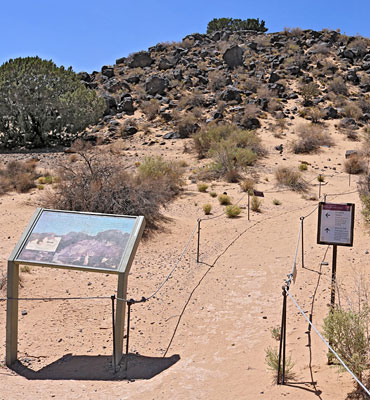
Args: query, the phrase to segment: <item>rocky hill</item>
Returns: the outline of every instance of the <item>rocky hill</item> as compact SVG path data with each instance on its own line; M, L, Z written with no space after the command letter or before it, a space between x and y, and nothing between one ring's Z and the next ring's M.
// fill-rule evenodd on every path
M301 118L317 122L322 119L335 119L338 123L337 127L344 129L350 138L356 139L358 128L366 124L370 117L370 40L362 37L349 37L334 31L317 31L295 28L279 33L266 34L247 31L231 32L227 31L188 35L179 43L160 43L148 49L117 60L115 65L102 67L101 71L90 74L83 72L79 74L85 85L98 91L106 100L107 108L104 119L88 136L91 141L102 135L106 141L118 136L130 136L141 132L150 133L150 128L160 128L164 139L188 137L202 125L215 121L232 122L244 129L258 129L272 123L283 132L287 128L284 121ZM154 141L144 141L151 144L162 143L158 136Z

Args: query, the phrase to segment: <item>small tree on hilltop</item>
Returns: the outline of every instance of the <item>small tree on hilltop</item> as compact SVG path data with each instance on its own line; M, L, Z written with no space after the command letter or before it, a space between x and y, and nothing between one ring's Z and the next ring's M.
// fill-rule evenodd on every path
M19 147L34 148L60 144L68 144L78 132L84 129L90 124L96 123L103 114L105 107L104 99L98 98L95 91L85 88L71 68L58 67L51 61L43 60L38 57L12 59L0 66L0 148L10 148Z
M247 20L228 18L215 18L209 22L207 26L207 34L211 33L215 31L226 30L236 31L245 30L251 30L259 32L265 32L268 30L265 26L265 21L263 20L259 21L259 18L255 19L247 19Z

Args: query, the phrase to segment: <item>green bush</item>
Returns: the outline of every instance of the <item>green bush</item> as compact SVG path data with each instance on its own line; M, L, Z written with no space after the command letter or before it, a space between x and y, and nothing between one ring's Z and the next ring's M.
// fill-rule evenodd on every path
M83 130L89 125L97 122L101 117L105 109L105 101L97 96L96 92L86 88L71 68L67 70L62 67L58 67L51 61L42 60L38 57L27 57L8 60L0 68L0 148L11 149L17 147L33 148L68 144L76 138L77 134Z
M207 26L207 34L211 33L215 31L226 30L234 31L247 30L251 30L261 32L265 32L268 30L265 26L265 21L263 20L259 21L259 18L255 19L253 18L244 20L240 19L226 18L215 18L209 22Z
M347 159L344 164L344 168L346 173L351 174L359 174L363 173L366 169L366 163L363 157L357 155L353 155Z
M217 193L213 191L209 193L212 198L213 196L213 198L217 197Z
M276 199L273 199L273 204L276 205L281 205L282 204L280 200Z
M279 353L277 349L273 349L269 346L265 351L265 363L268 365L269 369L276 373L276 377L277 377L279 366ZM285 370L285 379L290 379L294 378L295 375L292 370L295 364L291 361L291 356L287 356L289 357L286 357Z
M208 185L204 183L198 183L197 187L199 192L202 192L203 193L207 191L208 187Z
M231 204L231 200L229 196L225 194L221 194L218 196L218 200L221 205L227 205Z
M259 198L255 196L252 196L251 205L251 207L252 211L259 212L261 212L261 207L262 203L260 199L259 201Z
M211 157L213 161L211 168L215 171L218 176L224 176L228 181L233 182L237 181L240 175L238 170L243 169L254 164L260 156L264 156L266 152L262 147L260 139L254 132L242 130L235 126L230 124L220 125L216 125L212 124L201 130L193 135L194 144L200 158L207 157Z
M299 168L300 171L306 171L308 168L307 163L301 163L298 168Z
M208 203L206 204L204 204L203 207L202 207L205 214L205 215L209 215L210 214L212 209L212 205Z
M237 216L241 213L241 210L239 206L235 205L228 205L225 211L228 218L233 218Z
M333 348L338 354L344 362L361 380L364 371L368 368L369 358L369 338L367 332L368 311L367 309L360 313L357 313L351 310L335 309L324 319L324 326L323 326L325 337L330 340Z

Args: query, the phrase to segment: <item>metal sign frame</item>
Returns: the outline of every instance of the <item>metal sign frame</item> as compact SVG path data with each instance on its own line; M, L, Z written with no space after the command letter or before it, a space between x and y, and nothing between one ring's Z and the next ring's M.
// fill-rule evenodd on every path
M318 209L318 217L317 240L317 244L331 245L353 247L354 231L355 203L332 203L320 202ZM329 241L321 240L322 214L323 209L325 205L329 205L334 207L336 206L339 208L345 206L349 208L349 212L351 213L350 218L350 237L348 242L334 241Z
M31 219L28 225L17 244L14 248L8 260L7 275L7 299L6 332L6 365L10 367L17 361L18 345L18 309L19 277L19 265L31 265L45 267L80 270L84 271L116 274L118 277L116 314L115 318L114 343L115 351L113 357L113 361L114 365L118 365L122 358L126 301L120 299L126 299L127 295L127 284L129 272L141 238L145 227L145 220L143 216L131 216L91 213L85 213L72 211L54 210L38 208ZM136 220L117 269L100 268L70 265L44 263L35 261L25 261L18 258L32 232L44 211L71 213L89 215L132 218Z

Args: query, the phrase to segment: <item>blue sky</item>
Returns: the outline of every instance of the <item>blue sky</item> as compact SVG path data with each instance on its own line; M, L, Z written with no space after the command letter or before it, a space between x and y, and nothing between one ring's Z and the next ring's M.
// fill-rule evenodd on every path
M331 0L270 0L266 1L232 0L189 0L183 1L169 0L143 1L111 0L106 2L99 0L23 0L9 1L1 0L0 47L0 65L11 58L37 55L46 59L52 59L57 65L72 66L75 72L100 70L102 66L114 64L116 59L164 41L179 41L185 36L194 32L205 33L208 22L214 18L227 17L246 19L251 18L259 18L265 20L269 32L281 31L285 27L300 27L304 29L340 28L342 33L370 37L370 0L335 1Z
M123 232L131 233L136 221L136 218L103 217L90 215L65 213L49 211L44 211L42 215L33 230L36 233L54 233L58 235L64 235L70 232L82 232L91 235L95 235L100 232L113 229L122 231Z

